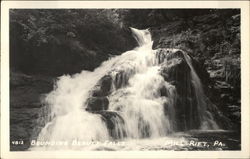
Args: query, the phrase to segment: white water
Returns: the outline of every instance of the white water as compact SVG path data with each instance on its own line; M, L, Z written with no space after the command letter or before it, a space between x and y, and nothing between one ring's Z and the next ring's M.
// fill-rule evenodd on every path
M133 34L140 46L131 51L126 52L119 56L114 57L104 63L93 72L83 71L72 76L61 76L57 82L55 89L44 99L50 108L50 115L52 118L41 131L36 141L45 141L52 142L63 141L71 143L77 140L85 142L98 141L104 142L113 139L109 134L107 127L100 115L87 112L84 104L89 96L89 93L103 76L107 74L111 74L114 82L117 74L123 70L122 77L115 81L122 84L119 89L115 87L115 82L112 83L113 92L109 97L109 111L116 111L124 120L124 124L119 123L119 121L114 121L116 125L115 133L120 133L124 128L125 132L120 137L125 140L133 141L142 137L158 139L165 136L174 131L175 123L175 110L174 106L176 95L175 87L164 80L159 71L160 66L157 61L154 50L152 50L152 43L151 36L148 30L139 30L131 28ZM204 123L209 120L205 117L206 107L203 99L205 95L202 90L202 86L198 77L193 68L188 55L184 54L190 68L193 82L197 84L195 88L196 94L200 107L200 119ZM64 146L41 146L45 149L76 149L71 144ZM161 97L159 89L165 87L168 91L168 97ZM164 105L168 105L168 113L164 114ZM30 150L36 150L40 146L32 146ZM209 129L208 124L203 124L203 129ZM211 117L208 119L212 121L215 126L216 124ZM85 146L86 150L89 147Z

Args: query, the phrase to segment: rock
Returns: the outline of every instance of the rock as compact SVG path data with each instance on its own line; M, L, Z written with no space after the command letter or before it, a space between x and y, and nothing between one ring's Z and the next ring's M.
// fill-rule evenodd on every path
M162 89L161 87L159 91L161 96L166 96L167 98L168 92L168 91L166 87L162 87Z
M107 96L111 93L110 90L111 92L112 82L112 77L109 75L105 75L105 76L101 78L101 79L95 87L93 91L92 92L92 96L97 97L102 97Z
M166 81L175 87L177 95L174 105L175 109L175 115L176 122L174 126L177 131L180 131L199 128L200 124L198 117L198 109L197 102L195 96L194 87L192 83L191 76L191 69L187 63L182 51L177 50L177 51L174 50L160 49L158 53L159 60L157 61L161 62L160 74L163 76L165 81ZM168 91L161 87L160 92L162 96L168 97ZM165 113L167 115L174 115L169 112L169 106L167 103L164 107ZM161 59L165 58L166 60Z
M86 110L89 111L97 111L106 110L108 109L109 101L107 97L91 97L89 98L88 98L86 102L87 104Z
M114 84L116 89L118 89L128 84L128 79L129 81L128 77L129 78L126 73L126 72L122 70L118 72L115 74Z
M157 49L156 53L156 57L159 64L163 63L164 62L172 59L175 58L180 57L178 58L184 59L184 56L182 51L178 50L164 48L161 48Z
M115 139L120 139L126 137L126 134L124 125L124 121L122 117L116 112L110 111L93 111L92 113L100 114L101 115L103 120L106 124L109 131L110 136L111 136Z
M40 126L37 122L40 113L44 106L42 103L42 96L47 93L53 90L53 78L47 76L31 75L27 75L19 72L19 73L11 71L10 74L10 141L21 140L25 141L23 145L16 145L10 144L10 151L16 151L25 150L29 148L30 144L30 140L33 133L34 128Z
M168 53L166 56L167 59L165 63L162 63L160 70L160 74L164 77L164 80L175 85L177 90L178 94L186 94L190 87L190 82L189 85L187 81L190 81L190 69L187 63L184 58L182 53L179 51L178 51L174 53Z

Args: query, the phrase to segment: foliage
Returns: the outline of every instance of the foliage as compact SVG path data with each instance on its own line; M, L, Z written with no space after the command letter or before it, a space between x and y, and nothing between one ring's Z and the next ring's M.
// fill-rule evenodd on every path
M61 9L52 10L48 9L12 9L10 12L10 45L11 66L13 70L21 71L27 73L39 73L52 74L72 73L81 71L83 69L91 70L98 66L104 60L108 59L108 54L118 54L134 47L135 47L135 42L124 29L120 27L120 23L115 10L93 9L89 10Z
M223 77L224 77L226 82L227 82L237 89L240 89L241 85L241 80L240 57L233 57L235 58L230 57L226 57L224 58L223 71Z

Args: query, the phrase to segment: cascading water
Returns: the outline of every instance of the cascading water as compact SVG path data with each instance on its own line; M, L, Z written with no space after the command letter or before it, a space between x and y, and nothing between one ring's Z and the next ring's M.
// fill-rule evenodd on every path
M64 141L68 143L76 141L84 141L86 142L111 140L115 137L119 139L128 139L151 138L163 137L176 130L176 124L175 108L177 96L176 89L174 85L166 81L160 73L161 64L156 55L156 51L152 49L152 42L149 30L139 30L131 28L133 35L140 46L131 51L126 52L119 56L114 57L105 62L99 67L92 72L84 71L78 74L71 76L64 76L60 77L56 84L55 90L48 94L45 101L50 109L51 120L46 124L37 137L37 141L49 141L47 145L41 147L47 149L62 149L62 144L60 147L50 146L51 142ZM111 112L117 115L113 118L109 118L114 127L111 133L107 124L103 118L101 111L88 111L88 99L91 95L91 93L97 84L106 74L111 77L111 88L110 93L106 95L108 99L109 103L107 110L103 110L109 113ZM194 86L198 107L198 114L202 124L200 128L207 129L214 129L218 127L207 110L201 83L192 65L190 57L185 52L183 54L191 70L191 78ZM66 144L63 148L72 149L72 145ZM165 96L162 96L161 88L166 90ZM35 150L39 146L32 146L31 149ZM208 122L213 124L203 124Z
M207 111L206 101L205 99L206 97L203 91L202 85L200 80L193 67L191 63L191 61L190 57L186 54L184 54L184 56L191 70L191 77L192 83L194 87L195 91L195 96L199 110L199 118L201 121L201 129L205 129L204 130L212 128L213 129L219 129L219 127L214 120L213 117L209 111Z

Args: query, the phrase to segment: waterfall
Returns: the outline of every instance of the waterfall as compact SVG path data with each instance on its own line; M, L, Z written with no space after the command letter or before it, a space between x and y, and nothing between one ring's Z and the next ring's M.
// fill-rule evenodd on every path
M175 85L165 80L160 71L162 61L166 60L166 58L159 63L156 51L152 49L152 43L150 31L131 28L133 34L139 45L139 47L103 62L101 66L97 68L92 72L86 71L71 76L67 75L61 76L58 80L53 91L47 95L44 101L50 109L49 113L50 119L42 129L37 138L37 141L51 142L64 141L71 143L75 141L83 141L87 142L111 140L115 138L120 139L130 139L153 138L166 136L171 133L175 132L177 123L176 118L176 100L178 96ZM191 78L194 86L198 107L198 114L202 124L200 128L207 129L212 129L217 128L211 114L207 111L201 82L192 65L190 57L185 53L183 53L186 61L191 70ZM111 86L109 92L104 95L94 94L93 91L105 75L110 76ZM91 96L95 99L108 101L108 106L99 110L92 110L88 104ZM52 149L51 144L42 147L48 149ZM71 149L73 145L64 145L65 148ZM36 149L38 146L31 146L31 149ZM213 123L213 127L209 126L208 122ZM59 147L52 146L55 148L62 149L61 145Z
M186 54L184 54L184 56L191 70L191 77L192 83L195 89L195 96L199 110L199 118L202 124L201 125L201 129L203 129L205 130L210 128L215 129L219 129L219 127L214 120L213 116L211 114L207 109L206 97L203 91L203 87L200 80L193 67L191 61L190 57Z

